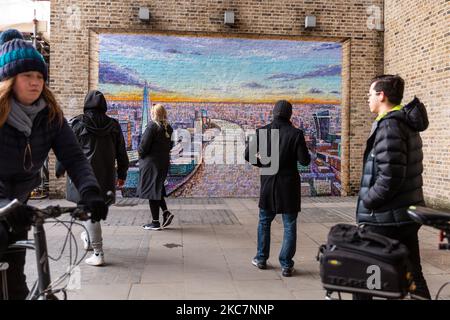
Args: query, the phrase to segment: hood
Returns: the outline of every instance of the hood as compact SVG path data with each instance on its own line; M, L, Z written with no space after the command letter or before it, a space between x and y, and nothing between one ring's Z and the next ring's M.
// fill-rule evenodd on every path
M95 90L92 90L86 95L84 103L84 111L93 109L101 112L106 113L107 109L107 104L103 94L99 91Z
M429 124L427 113L426 109L423 103L415 96L412 101L406 105L399 111L389 113L385 118L396 118L401 120L409 126L416 131L421 132L426 130Z
M96 110L86 110L83 116L83 120L84 130L92 134L99 136L104 136L109 135L114 128L115 128L113 119L109 117L104 113Z
M107 107L106 100L101 92L96 90L92 90L86 95L85 99L84 108L83 122L86 131L95 135L100 136L104 136L109 134L114 127L114 124L111 118L106 115Z

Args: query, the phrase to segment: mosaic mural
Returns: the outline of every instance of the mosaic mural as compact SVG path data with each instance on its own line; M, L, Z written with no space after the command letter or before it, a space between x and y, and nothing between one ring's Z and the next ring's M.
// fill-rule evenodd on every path
M295 126L302 129L312 156L312 162L308 167L298 166L302 182L302 196L340 195L341 97L341 66L342 50L341 45L337 43L266 39L226 38L153 34L149 35L119 34L101 34L99 56L99 88L106 96L108 103L108 114L118 119L121 125L131 163L125 187L122 191L124 196L134 196L139 176L137 150L141 136L149 120L148 115L151 104L162 103L168 111L169 121L176 130L175 145L171 155L171 167L165 187L171 195L190 197L234 197L255 196L259 194L259 171L242 160L244 138L254 129L271 121L271 111L275 102L280 99L290 100L294 107L292 121Z

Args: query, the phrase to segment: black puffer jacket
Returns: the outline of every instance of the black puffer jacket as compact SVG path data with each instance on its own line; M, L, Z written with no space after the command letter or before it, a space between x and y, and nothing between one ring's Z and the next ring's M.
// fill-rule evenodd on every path
M116 120L106 115L107 107L106 101L102 93L98 91L92 91L85 97L84 113L72 119L70 123L75 134L86 157L92 166L103 195L105 197L107 191L115 191L116 173L116 169L115 165L117 159L117 177L122 180L126 180L129 163L124 139L120 125ZM76 202L80 200L77 190L71 180L67 181L67 199ZM56 169L57 176L63 175L64 170L62 165L58 163Z
M422 141L419 132L424 131L428 126L428 121L426 109L420 100L416 98L400 110L389 112L384 118L374 123L371 134L368 139L364 156L364 166L356 213L358 224L397 226L414 222L408 216L406 211L409 205L424 204L422 185L423 160Z

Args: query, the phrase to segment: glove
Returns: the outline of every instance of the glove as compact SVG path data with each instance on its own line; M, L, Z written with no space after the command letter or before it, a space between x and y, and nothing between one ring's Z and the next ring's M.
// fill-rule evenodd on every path
M63 173L61 174L57 173L56 176L57 180L58 179L65 176L65 174Z
M30 230L31 225L33 221L33 216L34 214L30 207L26 205L22 205L7 215L6 220L7 223L14 233L19 233Z
M102 196L98 192L94 191L88 191L83 194L80 204L85 205L91 213L91 218L92 222L97 222L101 220L106 220L107 215L108 211L108 207L105 202Z
M64 177L66 171L61 162L57 161L56 163L55 170L55 175L57 179Z

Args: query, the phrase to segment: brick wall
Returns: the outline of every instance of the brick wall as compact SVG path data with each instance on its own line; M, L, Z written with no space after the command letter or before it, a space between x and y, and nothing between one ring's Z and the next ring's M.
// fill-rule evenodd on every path
M428 129L422 134L424 157L424 192L428 203L437 206L450 208L450 109L448 104L450 97L450 22L449 16L450 8L448 0L386 0L385 7L385 73L393 73L401 75L406 80L405 96L404 101L405 103L416 95L424 102L427 108L430 124Z
M358 189L361 170L363 149L373 116L369 113L365 96L372 77L382 72L383 52L383 34L369 27L367 10L373 5L375 9L383 6L383 0L368 1L364 0L339 1L321 0L281 0L277 1L261 0L231 1L200 0L196 1L176 0L125 0L119 1L83 0L79 1L65 0L56 0L51 2L51 53L50 84L62 105L68 118L81 112L84 96L89 89L95 88L97 83L96 56L95 52L98 48L97 33L102 32L146 32L165 31L185 33L210 33L228 35L251 34L263 36L291 36L299 39L343 42L343 84L342 88L343 116L342 174L344 193L354 193ZM148 24L140 22L138 18L138 10L140 6L146 6L150 8L151 20ZM234 10L236 22L233 28L223 25L223 14L224 10ZM303 27L305 15L315 15L317 19L317 27L307 31ZM50 180L50 187L53 195L60 195L64 185L63 181ZM51 167L55 164L52 158Z

